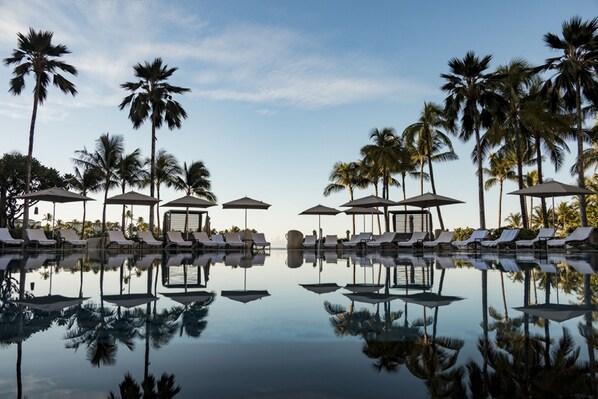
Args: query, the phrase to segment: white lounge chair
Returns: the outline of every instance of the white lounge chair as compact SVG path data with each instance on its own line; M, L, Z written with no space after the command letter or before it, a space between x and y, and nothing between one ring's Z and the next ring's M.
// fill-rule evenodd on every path
M81 240L78 236L75 230L71 229L67 229L65 230L57 230L59 236L61 241L62 245L69 245L75 247L87 247L87 240Z
M499 249L503 246L510 246L514 245L516 238L521 230L518 229L506 229L501 232L501 235L497 239L493 240L484 240L480 242L481 246L485 248L494 248Z
M0 228L0 244L3 249L6 245L11 246L21 246L24 244L24 240L22 239L12 237L8 228Z
M394 241L396 234L395 232L386 232L379 237L367 242L365 247L372 248L381 248L385 246L387 246L394 245Z
M149 231L139 231L137 232L137 236L140 245L146 245L150 247L162 247L163 244L162 241L156 240L152 233Z
M167 242L165 247L167 248L175 246L177 249L182 248L186 248L191 249L193 246L193 242L185 240L182 236L181 231L170 231L166 233Z
M535 238L528 240L520 240L516 241L516 248L533 248L537 245L545 244L548 239L553 239L556 229L552 228L541 228Z
M264 233L252 233L253 245L254 248L259 248L263 250L267 249L266 248L266 247L270 248L271 247L271 243L266 240Z
M224 248L226 247L226 243L222 235L220 234L215 234L211 236L211 240L217 244L217 248Z
M336 249L338 245L338 239L337 235L326 235L326 237L323 246L326 249Z
M119 249L123 247L130 248L134 246L135 242L124 237L123 232L119 230L117 231L107 231L107 238L105 248L109 248L115 245Z
M45 247L56 247L57 241L53 239L48 239L45 234L43 230L39 229L26 229L26 245L35 245L36 248L40 246Z
M483 229L481 230L475 230L469 238L465 240L459 241L453 241L452 244L453 247L460 248L464 247L466 248L477 245L488 237L490 231Z
M241 240L240 235L239 233L226 233L225 236L226 248L233 249L241 249L245 248L245 243Z
M424 249L437 249L450 248L452 242L454 237L454 232L450 231L442 231L436 240L428 241L423 241L422 245Z
M303 248L315 248L317 245L317 239L316 235L312 235L307 235L304 237L303 244Z
M565 250L568 245L575 246L580 246L584 244L589 244L591 238L594 231L594 227L578 227L568 236L564 238L560 239L552 239L546 241L547 248L554 248L563 247Z
M214 241L209 238L206 232L193 232L192 234L192 238L196 244L198 246L202 248L211 248L213 249L218 248L218 243Z
M396 246L397 245L399 249L414 248L417 246L422 246L427 234L426 232L413 232L411 237L406 241L400 241L396 242Z
M372 234L367 232L363 232L353 237L352 238L351 240L343 242L343 246L346 248L352 248L365 247L366 243L371 240Z

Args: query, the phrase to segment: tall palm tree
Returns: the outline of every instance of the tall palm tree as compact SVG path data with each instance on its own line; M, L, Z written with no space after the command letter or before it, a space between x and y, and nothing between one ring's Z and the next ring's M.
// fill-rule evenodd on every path
M139 63L134 66L135 75L139 80L135 82L126 82L120 86L131 93L123 99L119 106L121 110L129 106L129 118L136 130L149 118L151 125L150 194L153 198L155 192L156 164L156 131L166 122L169 129L181 128L182 120L187 117L187 113L178 102L173 99L173 95L187 93L191 89L170 85L167 81L178 68L170 68L162 62L162 58L157 58L151 63L146 61L143 65ZM154 227L154 209L153 204L150 208L150 232Z
M544 41L550 49L559 52L559 56L547 59L542 69L555 72L554 76L547 80L547 85L562 91L565 104L568 109L575 112L578 169L577 170L579 187L585 188L584 172L582 165L584 134L583 124L584 120L583 113L584 98L595 104L598 100L598 81L596 76L598 69L598 17L588 21L584 21L577 16L562 24L562 37L550 33L544 34ZM582 226L587 226L586 201L585 196L580 196L580 217Z
M398 164L397 160L400 156L402 150L401 146L401 142L395 133L394 128L387 127L381 130L375 128L370 131L370 137L375 143L362 147L361 154L366 162L371 163L380 170L380 175L382 183L382 198L389 199L389 188L391 184L392 175L398 172ZM386 231L389 231L388 207L385 205L384 210Z
M186 195L192 196L193 195L215 202L218 200L211 190L210 172L202 161L194 161L188 167L186 162L184 162L181 174L176 177L171 185L177 190L184 191ZM188 216L185 217L185 233L187 230Z
M486 191L498 184L499 188L498 219L498 223L497 227L500 228L502 219L502 207L503 185L506 180L517 181L517 174L513 169L514 164L512 159L506 158L501 156L496 153L492 153L489 157L489 168L484 168L484 172L488 177L484 187Z
M363 188L367 187L368 183L361 172L357 162L350 162L348 163L339 161L334 164L329 176L331 183L326 186L323 193L324 196L328 196L333 193L348 189L350 200L354 200L354 192L355 188ZM354 235L356 230L355 225L355 215L352 215L352 221L353 233Z
M75 67L61 60L61 56L71 53L65 45L52 43L53 31L36 31L30 27L28 34L17 33L18 41L18 48L14 49L11 56L3 60L6 66L16 65L13 71L13 77L10 81L9 91L14 95L20 95L25 87L25 77L31 73L35 79L35 85L33 90L34 100L29 132L29 138L25 187L25 194L29 193L30 188L33 153L34 135L38 106L43 104L47 96L47 88L50 81L63 92L74 96L77 92L75 85L64 77L61 73L66 73L76 76L77 72ZM25 199L23 219L25 227L28 223L29 213L29 201Z
M155 168L156 198L161 199L160 189L163 182L168 187L172 186L174 181L178 175L182 173L182 170L175 156L169 153L165 149L160 149L156 157ZM159 203L156 203L156 209L158 233L160 235L160 222ZM145 163L149 166L151 163L151 159L147 159ZM145 184L149 184L149 176L148 174L147 181L142 182Z
M73 159L76 165L88 168L96 169L100 175L102 181L100 185L104 192L104 197L102 217L102 235L106 230L106 200L110 189L118 186L119 182L117 175L119 171L121 157L124 150L123 137L119 135L111 136L107 133L102 135L96 140L95 151L91 152L86 149L74 151L78 158Z
M132 186L130 187L140 186L143 180L143 173L142 162L140 156L140 149L138 148L128 154L121 154L119 161L119 168L117 173L122 194L126 192L127 185ZM122 212L122 224L121 229L124 233L126 226L125 214L126 210L126 205L123 205Z
M483 182L483 156L481 142L481 129L489 127L495 117L500 118L500 112L504 104L504 100L495 90L498 79L497 74L485 72L489 66L492 56L487 55L480 59L470 50L463 59L453 58L449 61L450 74L440 74L447 81L441 88L449 94L445 100L445 112L450 128L455 129L455 123L460 115L460 130L459 137L464 141L469 141L473 135L475 139L474 159L477 164L480 228L485 229L485 210Z
M100 186L102 179L101 172L95 168L83 168L75 167L75 171L74 175L70 175L67 180L70 187L74 189L80 194L86 196L90 192L95 192L101 189ZM86 212L86 205L87 201L83 201L83 214L81 232L81 236L84 240L85 236Z
M407 141L412 142L421 157L421 162L425 159L428 165L429 177L433 193L437 194L433 170L433 161L445 161L459 159L455 153L450 139L447 134L439 129L447 129L448 125L445 118L443 109L437 104L424 102L424 107L417 122L408 126L404 131L403 135ZM441 229L444 230L444 224L439 206L437 212ZM420 179L420 186L423 186L423 179ZM423 163L421 163L420 168L423 172ZM447 151L439 152L446 147ZM419 190L423 193L423 187Z

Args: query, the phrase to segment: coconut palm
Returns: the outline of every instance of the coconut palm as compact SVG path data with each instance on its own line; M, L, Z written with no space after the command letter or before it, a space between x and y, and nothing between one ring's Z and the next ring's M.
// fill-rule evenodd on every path
M584 171L582 165L584 134L583 124L584 120L583 112L584 98L594 104L598 101L598 81L596 75L598 68L598 40L597 36L598 30L598 17L588 21L584 21L577 16L562 24L562 37L550 33L544 34L544 41L550 49L560 53L557 57L547 59L541 69L555 72L554 76L548 79L546 83L548 87L554 87L562 92L565 105L570 111L575 111L577 151L577 158L578 166L577 171L579 187L585 188ZM585 196L580 196L580 217L582 226L587 226L586 203Z
M151 123L151 146L150 169L150 196L154 196L155 192L156 164L156 131L166 122L169 129L181 128L182 120L187 117L187 113L178 102L173 99L173 95L189 92L191 89L170 85L167 81L178 68L170 68L162 62L162 58L157 58L151 63L146 61L143 65L139 63L134 66L135 75L139 80L135 82L126 82L120 86L131 93L123 99L119 106L121 110L129 106L129 117L135 129L140 128L143 123L149 119ZM153 204L150 209L150 216L149 223L151 232L154 227L154 209Z
M179 174L181 174L182 170L175 156L167 152L163 149L160 149L156 157L155 170L156 196L157 200L161 198L160 189L163 182L168 187L172 186L174 181ZM158 234L160 233L160 221L159 204L157 202L156 207ZM151 163L151 159L147 159L145 163L149 165ZM143 182L149 184L149 175L148 180Z
M122 156L124 150L123 137L119 135L112 136L108 133L102 135L96 140L95 151L91 152L86 149L74 151L78 158L73 159L76 165L81 166L85 168L96 169L100 175L102 181L100 186L104 191L104 197L102 217L102 235L106 230L106 200L108 196L108 191L112 188L118 186L119 182L117 175L119 171L120 166L119 162Z
M18 48L14 49L11 56L3 60L6 66L16 65L13 71L13 77L10 81L9 91L14 95L20 95L25 87L25 77L31 73L35 78L33 107L30 125L25 186L25 194L29 193L30 189L33 154L34 136L38 106L42 105L47 97L47 88L50 81L64 93L74 96L77 92L73 83L65 78L61 73L67 73L76 77L77 71L75 67L61 60L62 56L71 53L65 45L52 43L53 32L47 31L36 31L32 28L29 28L28 34L17 33L18 41ZM23 220L26 227L29 216L29 201L25 200Z
M522 218L520 213L510 213L505 220L505 221L509 227L514 228L521 228L522 226Z
M132 186L130 187L140 186L143 179L143 173L142 164L140 156L140 149L138 148L128 154L121 153L119 161L119 168L117 174L122 194L126 192L127 185ZM123 205L122 212L122 224L121 228L124 234L126 223L125 221L126 205Z
M489 154L489 168L484 168L484 172L488 177L484 186L485 190L488 190L497 185L499 186L498 220L497 228L500 228L502 219L502 206L503 188L504 182L508 180L513 181L517 181L517 174L513 169L514 163L512 159L506 158L501 156L496 153Z
M74 175L65 175L68 185L82 195L87 196L88 193L100 190L101 174L96 168L83 168L75 167L74 171ZM83 201L83 217L81 225L81 237L85 239L86 209L86 205L87 201Z
M360 171L359 166L357 162L350 162L348 163L339 161L334 164L329 176L329 180L332 182L325 187L323 194L324 196L328 196L333 193L348 189L350 200L354 200L354 192L355 188L367 188L368 182ZM355 225L355 215L352 216L353 228L353 233L354 235L356 230Z
M418 122L408 126L403 133L405 140L412 143L419 156L420 166L420 170L423 171L423 164L427 163L432 192L436 194L436 188L433 170L433 161L440 162L459 159L454 152L451 140L441 129L447 129L448 125L445 119L443 110L439 105L432 103L424 103L424 108L421 113ZM437 211L440 225L443 231L444 227L440 207L437 207ZM420 190L423 195L423 174L420 180ZM446 151L441 152L444 148Z
M474 160L477 164L480 228L485 229L485 210L483 182L483 155L481 143L481 129L489 127L493 119L500 118L501 110L504 106L504 100L495 90L498 80L497 74L485 72L489 66L492 56L488 54L482 58L477 57L474 52L469 51L463 59L453 58L449 61L450 74L440 74L447 81L441 88L449 94L445 100L445 112L449 125L452 129L456 128L456 121L460 116L460 129L459 138L466 142L475 136Z

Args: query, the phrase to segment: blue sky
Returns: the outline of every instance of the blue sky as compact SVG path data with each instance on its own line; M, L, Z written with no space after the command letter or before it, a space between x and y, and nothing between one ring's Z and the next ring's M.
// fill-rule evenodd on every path
M161 56L167 65L179 67L170 82L193 90L178 99L190 115L179 131L159 130L157 146L174 154L181 163L203 160L211 172L213 188L220 204L246 195L273 204L269 211L249 211L248 224L279 245L284 245L284 233L293 228L306 233L317 227L317 217L297 215L303 210L319 203L335 207L349 200L346 191L323 198L322 192L334 161L357 161L360 148L368 143L371 128L393 127L399 132L417 119L425 101L443 102L441 73L448 73L447 60L464 56L467 51L493 55L492 69L520 56L537 65L551 55L541 39L546 32L560 33L562 22L577 14L586 20L598 15L597 1L420 2L416 1L228 1L0 1L0 53L4 59L17 44L16 32L26 32L29 27L53 31L55 42L65 44L73 52L64 59L79 69L79 76L73 79L80 93L73 99L52 88L38 116L33 156L64 173L72 172L74 151L92 146L101 133L123 134L128 152L138 147L146 157L150 153L150 125L135 130L118 105L125 94L119 84L134 79L132 65ZM478 226L476 181L469 155L474 144L453 139L459 160L436 167L438 193L463 200L467 203L444 208L445 227ZM15 150L26 154L31 105L31 80L22 96L14 97L7 91L12 69L3 66L0 70L0 105L2 153ZM209 208L213 226L221 229L243 223L243 211L218 208ZM350 217L341 214L321 219L324 231L341 235L350 227ZM487 191L487 226L496 227L498 190ZM57 219L81 218L80 206L57 205ZM574 182L568 174L572 156L559 174L548 168L546 174L568 183ZM505 196L503 216L517 209L517 197ZM407 182L407 197L419 194L419 182L413 179ZM101 201L89 205L89 217L101 219ZM166 201L179 197L182 193L164 189L161 197ZM109 207L109 218L119 220L118 207ZM399 187L391 190L391 199L403 199ZM51 212L51 204L40 203L40 213ZM369 195L372 189L356 192L356 197ZM147 212L135 209L136 215L147 217ZM506 192L517 189L510 183L505 188Z

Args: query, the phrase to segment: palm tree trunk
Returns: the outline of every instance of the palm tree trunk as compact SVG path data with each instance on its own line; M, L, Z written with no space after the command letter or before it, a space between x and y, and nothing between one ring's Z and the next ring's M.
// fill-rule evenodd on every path
M516 153L517 163L517 172L519 189L524 189L523 172L523 156L521 147L520 132L516 125L512 128L515 132ZM526 205L525 196L519 196L520 205L522 220L523 228L529 228L530 225L527 212Z
M536 156L537 164L538 184L542 184L543 182L542 160L542 156L541 152L540 143L541 138L538 132L535 133ZM543 221L543 227L547 228L549 227L547 210L545 198L541 196L541 209Z
M106 230L106 201L108 196L109 182L109 178L105 183L104 201L103 204L102 223L102 236L105 234Z
M83 239L85 239L85 230L86 212L86 201L83 201L83 213L82 226L80 238ZM85 194L82 195L86 195L86 192Z
M432 164L432 160L430 155L431 151L430 147L430 143L428 141L428 162L430 177L431 186L433 194L437 194L435 184L433 169ZM441 230L445 230L442 216L441 211L439 206L436 207L439 223Z
M475 130L476 140L477 169L478 186L479 204L480 229L486 229L485 218L485 212L484 193L483 170L482 156L481 145L481 140L480 136L479 127L476 126Z
M582 161L583 151L583 125L581 94L581 85L577 80L576 85L577 129L577 152L578 186L581 188L585 188L584 170ZM579 196L581 227L587 227L588 224L586 210L586 197L582 195Z
M157 235L160 236L160 218L159 207L159 203L160 202L156 203L156 212L157 218L156 222L157 226ZM160 184L159 180L156 184L156 191L157 199L160 200Z
M381 228L381 224L380 215L378 214L376 215L377 219L377 222L378 226L379 234L382 234ZM378 188L378 184L377 183L374 185L375 189L375 195L378 196L379 192ZM373 230L372 233L373 235Z
M34 93L34 97L32 114L30 124L28 151L26 170L25 193L27 195L30 191L32 168L33 155L34 135L39 99L39 91L41 78L41 74L36 77L36 87ZM29 199L24 199L23 226L23 239L25 239L25 229L28 228L29 222Z
M352 215L352 230L353 234L356 234L356 224L355 215ZM350 185L349 188L350 200L353 201L354 197L353 193L353 189ZM318 234L320 233L319 231Z
M122 209L122 221L121 230L123 234L125 233L126 217L126 205L123 204ZM125 188L126 190L125 184L121 184L122 194L125 194Z
M152 120L151 143L151 148L150 171L150 196L154 198L155 188L155 163L156 141L156 127L154 122ZM149 224L149 229L153 234L154 226L154 204L150 205Z
M406 198L406 192L405 181L406 183L405 177L406 177L405 173L402 173L402 186L403 200L407 199ZM407 229L407 219L408 218L404 217L404 233ZM407 209L407 207L405 204L404 206L404 210L406 213Z
M497 225L499 229L501 227L502 213L502 206L503 186L503 182L504 181L500 180L499 185L499 194L498 213L498 223Z

